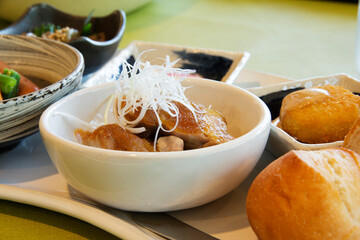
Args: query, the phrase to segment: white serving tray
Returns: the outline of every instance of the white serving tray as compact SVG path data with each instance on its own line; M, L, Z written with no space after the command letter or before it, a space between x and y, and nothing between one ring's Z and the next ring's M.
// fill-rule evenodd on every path
M116 236L126 239L159 239L156 235L134 223L128 216L121 211L97 205L70 187L56 170L47 154L39 133L26 138L15 148L10 151L0 154L1 163L0 176L0 199L8 200L32 205L63 213L85 221L109 232ZM213 202L196 208L168 213L176 218L219 239L230 240L246 239L253 240L257 239L247 220L245 207L247 192L253 180L261 170L275 159L266 149L251 174L235 190L223 197ZM254 87L271 83L291 81L289 79L267 74L250 71L242 71L239 75L234 84L241 84L245 82L253 82L249 85Z
M88 199L69 186L56 170L47 154L39 133L26 138L15 148L10 151L0 154L1 163L0 174L0 199L8 200L32 205L63 213L83 220L115 235L124 239L159 239L156 235L133 222L123 211L101 206ZM247 220L245 207L247 192L253 180L262 169L276 158L266 149L257 165L251 173L235 190L223 197L213 202L196 208L168 213L176 218L219 239L230 240L246 239L253 240L257 239ZM245 88L259 96L276 91L283 88L305 84L310 81L324 81L325 77L318 80L308 79L297 81L279 76L246 70L242 70L234 80L232 84ZM268 146L278 157L285 148L281 145L288 143L281 137L276 136L273 129ZM98 71L82 86L98 84L102 75ZM101 70L114 66L114 61L120 61L116 57ZM346 75L340 75L334 80L352 78Z
M80 219L96 226L122 239L161 239L149 231L139 226L130 219L126 212L111 208L102 206L90 200L69 186L56 170L47 154L39 133L26 138L15 148L7 152L0 154L1 163L0 176L0 199L8 200L40 207L62 213ZM246 180L233 191L225 196L211 203L196 208L168 213L176 218L219 239L230 240L246 239L251 240L257 239L247 221L245 206L247 191L256 175L275 158L269 152L265 151L258 164Z

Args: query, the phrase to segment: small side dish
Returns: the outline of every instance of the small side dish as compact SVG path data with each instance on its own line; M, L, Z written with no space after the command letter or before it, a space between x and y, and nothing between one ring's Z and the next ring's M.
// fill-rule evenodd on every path
M92 132L81 129L76 129L75 134L79 142L86 145L116 150L141 151L176 151L206 147L222 143L234 139L228 132L225 119L218 111L189 100L184 93L186 89L180 84L188 75L195 71L173 68L177 61L171 62L168 55L162 65L152 65L148 62L143 63L140 56L133 65L124 61L122 65L123 70L120 74L115 92L108 103L113 106L104 115L105 124L101 126ZM109 112L113 114L115 123L106 124Z
M291 150L317 150L327 148L342 146L344 135L348 132L351 125L355 120L359 113L359 103L360 83L357 79L345 74L329 75L330 76L315 77L273 85L257 89L254 93L263 100L271 111L272 119L271 129L267 148L273 155L278 157L286 153ZM327 85L331 85L331 88L342 89L337 91L336 97L325 94L313 94L320 96L315 102L310 100L308 103L306 98L299 101L303 106L292 112L292 120L296 121L299 126L293 126L292 129L298 129L295 131L301 135L307 134L306 140L303 136L298 136L287 129L282 127L279 124L280 109L284 98L288 95L303 90ZM318 92L329 93L321 88ZM310 115L307 118L304 114ZM334 110L331 106L336 107ZM312 139L309 139L310 134Z
M0 103L0 150L8 150L10 146L15 146L22 139L37 131L40 115L49 105L72 92L78 87L81 82L84 65L84 61L81 53L69 45L56 41L38 38L14 35L0 35L0 56L1 62L0 66L1 78L0 82L1 94L4 99Z
M83 24L81 29L77 29L67 26L60 26L50 22L42 23L40 27L35 27L32 31L27 33L23 33L23 35L36 37L40 37L59 41L67 43L75 40L82 36L85 36L95 41L106 41L106 36L104 32L94 32L94 28L91 22L92 15L94 11L94 8L85 20Z
M132 64L136 61L142 52L147 51L146 55L142 55L143 61L148 61L155 65L160 65L162 57L168 56L172 59L180 59L176 63L174 67L181 69L192 69L197 71L188 75L189 76L199 77L211 80L225 82L231 84L236 80L250 57L250 52L235 52L211 49L199 48L170 44L150 42L140 41L133 41L125 48L120 51L101 70L96 73L84 83L84 87L89 87L106 82L115 81L122 69L121 62L126 61L131 64Z
M126 21L126 16L124 11L115 9L114 11L107 15L99 17L98 16L90 17L89 12L82 16L71 14L45 3L39 3L31 6L23 13L21 17L5 28L0 30L0 35L22 35L25 33L33 32L40 37L44 32L47 37L64 41L77 49L82 53L85 61L85 66L84 75L92 73L99 69L103 65L114 55L125 31ZM98 35L94 38L90 37L92 33L101 35L102 37L98 39ZM56 30L57 26L64 29ZM96 7L92 7L97 11ZM78 31L78 34L74 31Z

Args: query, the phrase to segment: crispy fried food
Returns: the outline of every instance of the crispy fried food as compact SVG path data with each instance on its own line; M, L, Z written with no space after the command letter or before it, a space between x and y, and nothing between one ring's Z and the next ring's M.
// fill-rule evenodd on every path
M348 90L339 86L328 85L324 86L301 90L292 93L286 96L283 100L279 116L282 129L299 141L312 144L321 143L326 143L343 140L345 136L360 114L360 96L355 95Z
M149 152L153 151L153 147L148 141L126 131L123 128L116 124L109 124L98 127L95 131L92 132L81 129L75 129L75 135L79 143L89 146L115 150L131 151L142 152Z

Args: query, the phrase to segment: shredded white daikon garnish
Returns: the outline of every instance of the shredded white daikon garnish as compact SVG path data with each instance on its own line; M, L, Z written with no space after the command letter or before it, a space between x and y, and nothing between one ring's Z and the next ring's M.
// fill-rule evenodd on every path
M133 66L125 61L122 64L122 71L116 84L116 90L113 111L116 122L124 128L133 133L140 133L146 130L135 126L142 120L148 110L153 110L157 118L159 124L158 133L161 128L164 131L171 132L176 128L178 121L179 110L175 102L181 103L191 111L196 119L196 110L184 94L186 87L181 86L181 82L185 79L187 75L196 72L193 70L174 68L178 60L171 62L169 56L166 56L162 65L152 65L147 61L142 63L141 58L144 52L137 58ZM161 109L173 117L176 117L177 121L173 129L168 130L163 128L161 120L157 112ZM138 117L131 121L126 118L126 115L140 110Z

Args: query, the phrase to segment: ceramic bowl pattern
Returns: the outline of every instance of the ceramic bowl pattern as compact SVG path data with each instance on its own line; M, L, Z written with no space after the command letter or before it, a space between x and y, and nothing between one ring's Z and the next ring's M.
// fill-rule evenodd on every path
M267 141L270 127L270 113L267 107L259 98L245 90L228 84L199 78L188 78L183 82L185 86L193 86L185 91L186 95L192 100L219 110L227 120L229 131L236 138L228 142L206 148L176 152L131 152L110 150L85 146L77 143L74 134L74 129L82 126L72 119L63 118L65 113L89 123L101 109L105 108L106 100L114 89L114 82L89 88L78 91L50 106L42 115L40 121L40 132L48 152L54 164L70 185L90 198L107 205L125 210L150 212L169 211L190 208L210 202L226 194L238 186L246 177L254 167L262 154Z
M37 91L21 96L5 100L0 102L0 143L3 144L7 142L20 139L38 130L38 121L41 114L51 103L55 102L64 96L72 92L78 87L82 80L82 76L84 68L84 61L80 52L71 46L55 41L29 37L10 35L2 35L0 38L0 59L19 72L30 79L40 79L49 83L49 85Z
M298 149L303 150L314 150L342 146L343 141L338 141L330 143L314 144L307 144L298 141L280 128L276 126L276 119L279 114L282 99L289 93L295 90L303 88L307 88L329 84L341 86L357 94L360 94L360 81L346 74L338 74L334 75L315 77L289 82L282 83L260 88L249 90L264 100L271 112L273 121L271 125L269 140L267 146L268 150L278 157L289 151Z
M78 49L82 53L85 60L85 67L84 74L92 73L97 70L107 62L115 53L121 40L125 30L126 18L124 11L120 10L115 10L109 15L102 17L93 17L91 21L94 27L94 32L104 32L106 36L106 41L95 41L83 36L73 41L69 42L70 45ZM77 16L62 11L50 5L43 3L33 5L27 9L25 13L16 21L7 28L0 30L0 35L6 34L9 35L20 35L32 31L35 27L39 27L44 23L53 23L62 27L68 26L77 29L82 29L83 24L87 16Z

